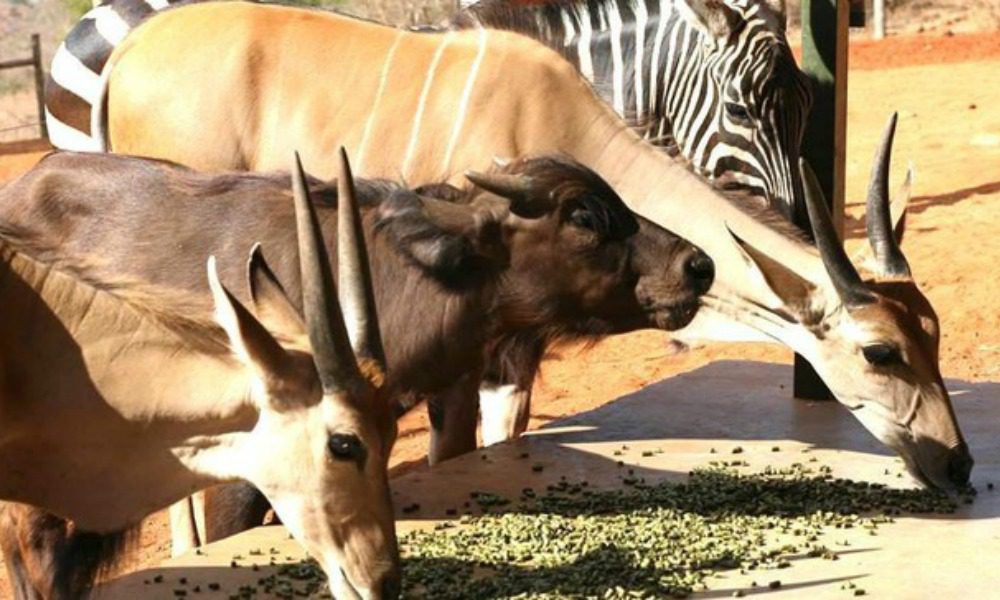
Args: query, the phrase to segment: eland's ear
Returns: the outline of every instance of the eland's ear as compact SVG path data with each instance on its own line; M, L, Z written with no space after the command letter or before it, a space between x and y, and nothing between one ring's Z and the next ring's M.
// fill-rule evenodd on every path
M901 245L905 234L907 217L907 210L911 197L915 171L913 164L911 163L907 171L903 184L897 193L890 201L890 212L892 223L893 232L896 243Z
M688 0L680 3L682 7L686 6L687 11L681 9L681 14L686 14L696 28L702 31L718 44L726 42L744 26L743 17L735 10L727 5L721 0Z
M792 313L801 318L803 323L808 323L814 318L822 315L817 315L813 305L817 290L816 286L796 273L792 270L754 247L727 228L729 232L750 266L756 269L772 292Z
M217 322L227 334L232 351L245 365L255 370L261 378L266 380L283 372L288 364L288 354L267 330L220 282L216 267L215 256L208 258L207 266L208 278L215 310L214 315Z
M259 243L253 246L247 266L247 278L250 297L256 315L268 330L292 337L300 337L308 334L302 317L289 298L266 261Z

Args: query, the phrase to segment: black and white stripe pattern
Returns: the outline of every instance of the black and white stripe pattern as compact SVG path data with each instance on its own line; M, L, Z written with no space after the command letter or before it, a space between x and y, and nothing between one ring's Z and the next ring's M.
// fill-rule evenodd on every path
M798 169L799 148L812 98L805 76L796 65L784 35L784 18L780 0L727 0L723 3L692 0L483 0L466 8L453 20L456 27L482 26L513 30L542 41L574 63L602 98L649 140L683 156L705 177L734 183L768 199L769 203L791 217L795 198L801 197Z
M55 52L47 80L45 98L46 116L51 144L60 149L82 151L101 151L105 149L99 121L106 84L104 67L113 51L131 30L154 13L190 0L109 0L86 13L70 32Z

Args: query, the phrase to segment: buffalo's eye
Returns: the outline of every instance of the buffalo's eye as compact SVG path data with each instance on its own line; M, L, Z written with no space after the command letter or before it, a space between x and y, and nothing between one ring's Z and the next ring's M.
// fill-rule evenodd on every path
M863 347L862 352L867 362L873 366L886 367L902 363L902 357L898 348L890 344L878 343Z
M364 462L367 452L364 445L358 437L352 434L335 433L329 435L327 443L328 450L334 459L342 461L354 461L360 464Z
M589 210L582 207L573 209L568 220L574 225L578 227L592 231L597 231L597 223L594 214Z
M728 116L734 121L741 124L749 124L750 120L751 120L749 112L746 106L732 102L725 102L725 109Z

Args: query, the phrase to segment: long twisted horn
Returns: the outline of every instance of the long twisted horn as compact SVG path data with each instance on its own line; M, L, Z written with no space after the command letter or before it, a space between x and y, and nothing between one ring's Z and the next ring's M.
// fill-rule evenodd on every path
M330 265L298 152L295 152L292 171L293 191L299 248L303 305L306 326L313 352L313 358L324 392L344 391L362 380L349 340L332 278Z
M911 274L909 266L897 242L892 221L888 188L892 148L898 115L894 112L890 117L873 161L867 199L867 235L874 254L875 262L880 275L910 278Z
M814 238L824 265L838 295L848 308L856 307L874 302L874 297L864 284L848 257L834 228L830 214L815 174L804 159L800 159L800 168L802 173L805 201Z
M338 286L344 319L355 355L375 361L384 372L386 365L385 353L381 340L370 269L370 264L361 224L361 216L356 196L352 173L345 148L341 147L339 152L338 183Z

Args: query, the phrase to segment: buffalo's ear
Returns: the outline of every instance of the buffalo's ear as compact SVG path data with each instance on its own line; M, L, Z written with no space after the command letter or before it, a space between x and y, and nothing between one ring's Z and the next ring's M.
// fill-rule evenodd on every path
M508 264L509 256L502 234L502 215L483 207L418 196L409 190L398 190L379 205L377 229L387 235L401 253L442 282L453 284L467 280L471 282L482 276L491 276Z
M530 219L537 219L551 213L558 205L537 183L536 179L524 174L513 174L497 172L483 173L472 171L466 171L465 176L474 186L509 200L509 211L519 217Z

